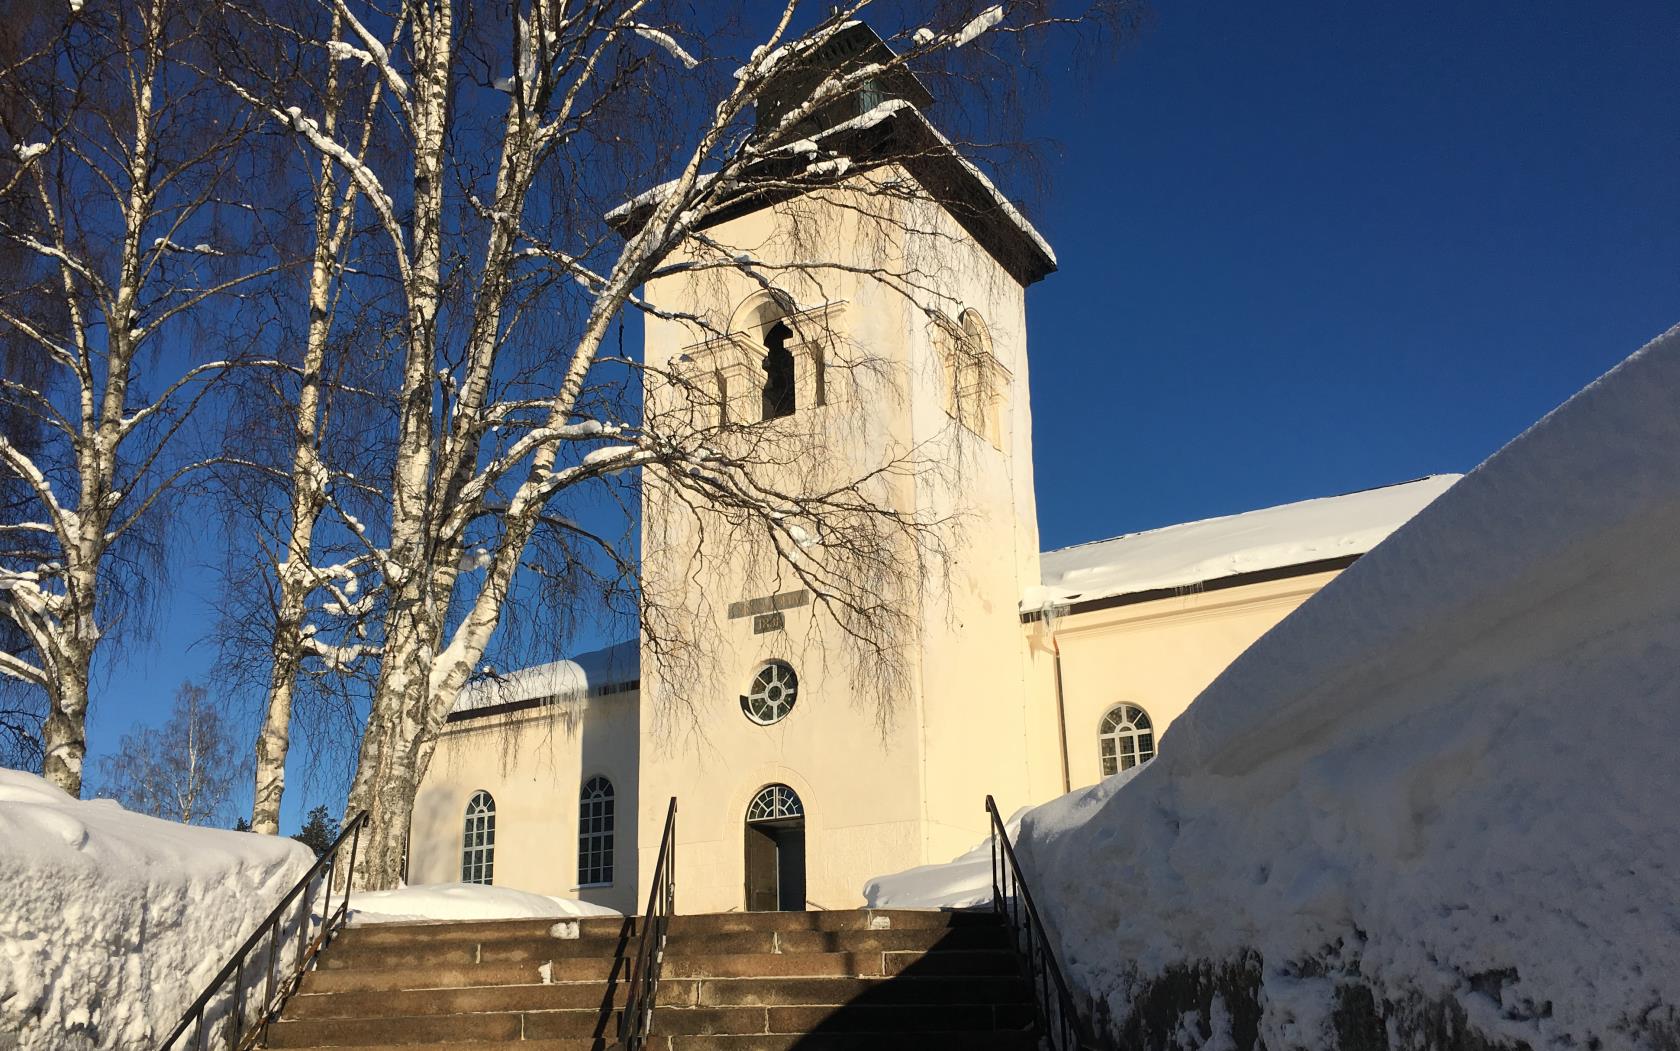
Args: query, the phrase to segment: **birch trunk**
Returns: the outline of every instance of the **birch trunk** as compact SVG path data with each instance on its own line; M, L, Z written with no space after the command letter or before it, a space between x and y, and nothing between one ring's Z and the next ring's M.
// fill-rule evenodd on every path
M319 450L322 421L322 391L327 343L332 331L332 297L339 260L354 213L357 193L353 183L346 187L343 199L338 201L338 168L330 159L321 160L314 201L315 237L308 296L308 323L292 448L290 525L284 561L277 569L279 596L264 719L256 738L254 784L251 829L260 834L278 835L296 681L304 655L304 628L309 598L317 583L312 563L315 527L326 504L326 472ZM325 93L325 132L334 133L341 99L337 65L331 67ZM341 20L335 15L332 34L337 37Z

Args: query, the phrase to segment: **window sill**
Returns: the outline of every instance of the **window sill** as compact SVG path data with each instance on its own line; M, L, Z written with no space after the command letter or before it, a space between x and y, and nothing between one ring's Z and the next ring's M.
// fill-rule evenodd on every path
M606 889L611 888L615 885L613 881L592 883L573 885L570 889L574 891L597 889Z

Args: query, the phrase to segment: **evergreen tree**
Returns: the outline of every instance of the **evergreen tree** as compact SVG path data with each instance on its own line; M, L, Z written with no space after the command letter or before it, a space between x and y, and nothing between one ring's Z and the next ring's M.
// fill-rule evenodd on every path
M294 834L292 838L309 846L318 857L322 856L339 836L339 821L332 817L326 805L319 805L309 811L306 821L298 833Z

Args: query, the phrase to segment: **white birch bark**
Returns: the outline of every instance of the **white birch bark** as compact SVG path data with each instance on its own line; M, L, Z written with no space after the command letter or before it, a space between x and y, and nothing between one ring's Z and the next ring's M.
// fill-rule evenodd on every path
M57 270L54 287L63 314L62 329L19 312L0 298L0 320L44 350L71 395L67 400L0 382L0 393L32 407L49 426L56 448L37 462L0 435L0 463L27 483L41 507L40 546L8 544L0 553L0 612L14 620L29 640L34 662L12 655L0 663L0 672L36 686L47 694L48 716L43 729L44 775L72 795L82 791L91 668L103 638L99 620L112 550L170 487L201 464L172 465L169 450L182 422L229 362L201 363L173 379L148 375L147 397L137 398L135 384L149 364L147 352L165 328L255 273L220 281L175 283L166 262L177 255L216 256L210 245L183 248L168 237L213 203L211 190L182 184L181 177L231 140L200 135L201 152L161 158L159 134L174 97L166 75L174 45L169 0L148 0L119 20L94 30L73 23L42 52L6 71L10 78L43 67L56 74L73 65L66 56L77 48L107 49L124 73L103 83L109 96L80 97L77 85L65 85L72 117L41 149L33 150L4 190L28 194L41 219L38 227L5 225L0 234L35 253ZM89 214L108 206L115 220L103 230Z

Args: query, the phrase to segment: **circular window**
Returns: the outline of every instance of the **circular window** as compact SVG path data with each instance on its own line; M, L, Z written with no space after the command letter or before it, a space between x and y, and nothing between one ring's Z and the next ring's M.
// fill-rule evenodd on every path
M762 725L769 725L782 719L790 712L796 701L798 686L797 676L791 666L778 660L764 663L755 676L747 693L741 696L740 701L743 712L751 720Z

